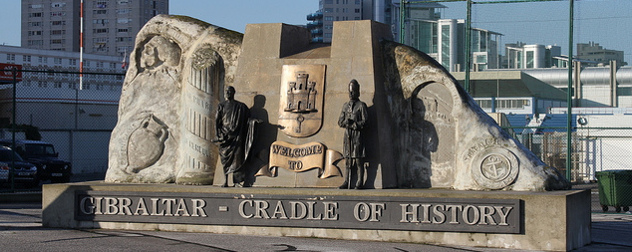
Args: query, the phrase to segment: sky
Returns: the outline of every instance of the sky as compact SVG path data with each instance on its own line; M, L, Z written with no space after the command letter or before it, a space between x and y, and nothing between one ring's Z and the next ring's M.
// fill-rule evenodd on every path
M569 1L565 1L498 4L474 4L472 12L473 27L489 30L503 34L500 45L519 41L529 44L558 45L562 47L562 52L567 53L569 32L568 27ZM196 18L214 25L243 33L247 23L282 23L303 25L307 23L306 15L318 10L318 0L170 0L170 13L176 15L184 15ZM632 66L632 0L575 0L574 43L595 42L608 49L625 51L625 58ZM3 5L0 9L0 44L20 46L20 0L0 0ZM447 7L440 11L443 18L451 18L464 19L466 15L465 2L446 3L441 3ZM482 2L488 0L476 0Z

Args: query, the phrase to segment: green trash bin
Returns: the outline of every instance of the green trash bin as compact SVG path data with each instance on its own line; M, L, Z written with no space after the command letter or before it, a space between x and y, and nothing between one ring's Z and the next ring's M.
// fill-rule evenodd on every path
M608 212L608 206L612 206L615 207L616 212L621 212L622 207L625 212L629 211L629 208L632 204L632 170L609 170L595 173L598 181L599 199L603 212Z

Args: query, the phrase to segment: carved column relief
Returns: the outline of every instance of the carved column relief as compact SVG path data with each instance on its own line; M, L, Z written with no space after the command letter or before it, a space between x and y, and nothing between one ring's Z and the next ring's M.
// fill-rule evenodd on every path
M217 155L215 147L211 142L213 135L214 114L217 106L217 98L223 79L224 72L222 59L209 45L205 45L195 51L192 57L192 66L189 75L182 88L182 109L184 117L180 150L180 170L176 179L176 183L187 184L211 184L212 174L214 172Z

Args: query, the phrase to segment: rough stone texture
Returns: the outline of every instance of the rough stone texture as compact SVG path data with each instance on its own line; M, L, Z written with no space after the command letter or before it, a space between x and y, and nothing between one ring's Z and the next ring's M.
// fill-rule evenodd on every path
M398 129L388 137L399 141L396 152L403 154L397 157L398 186L409 188L452 188L460 190L484 190L497 189L527 191L557 190L570 188L570 183L560 175L556 169L548 166L522 145L507 134L483 111L444 68L430 57L412 48L386 40L383 44L387 79L384 88L388 101L390 119Z
M217 27L189 17L160 15L151 19L137 35L135 47L130 57L130 67L126 75L119 104L118 122L112 133L109 152L109 165L106 177L107 182L126 182L204 184L211 183L217 158L217 147L210 142L214 129L208 126L214 122L214 114L224 86L232 84L240 50L242 34Z
M423 190L409 189L361 190L341 190L298 188L222 188L211 186L190 186L167 184L112 184L97 182L85 182L70 184L44 184L42 199L42 226L50 228L95 228L137 230L153 230L222 233L254 235L263 235L311 237L358 240L405 242L442 244L522 250L568 251L591 243L590 190L574 190L547 192L483 191L462 191L439 189ZM523 205L524 215L523 231L517 234L407 231L387 230L367 230L320 228L308 228L261 226L233 226L182 224L171 224L128 222L110 222L78 221L74 219L76 191L87 190L105 192L131 191L136 192L161 192L168 198L169 193L184 193L210 195L215 193L241 195L257 195L263 197L302 195L345 197L361 196L390 197L430 198L507 199L520 199Z
M344 181L342 176L320 177L318 169L293 170L285 168L269 169L272 176L254 176L262 169L269 168L270 146L277 140L296 146L317 143L323 144L328 151L342 152L344 130L336 124L342 106L348 99L348 82L355 78L360 84L360 99L367 104L369 121L366 131L366 186L370 188L451 188L461 190L505 190L536 191L566 189L571 187L555 168L549 167L518 142L507 135L488 115L484 113L446 70L430 57L412 48L392 42L388 26L370 21L346 21L334 23L334 36L331 44L310 44L310 32L304 28L283 24L249 24L243 40L240 34L209 25L191 18L161 15L151 20L139 33L121 96L118 123L111 136L109 167L105 181L195 184L223 184L222 167L218 161L217 147L211 143L214 130L214 113L225 85L233 85L237 91L235 98L250 107L252 117L260 120L249 159L245 164L248 183L257 186L304 187L336 187ZM289 119L281 106L288 100L281 88L301 72L320 68L318 88L316 103L317 116L305 114L311 126L309 135L288 134L288 129L295 130L302 123L296 113ZM298 69L288 78L282 69ZM344 175L344 161L335 164ZM322 124L312 124L314 120L322 120Z

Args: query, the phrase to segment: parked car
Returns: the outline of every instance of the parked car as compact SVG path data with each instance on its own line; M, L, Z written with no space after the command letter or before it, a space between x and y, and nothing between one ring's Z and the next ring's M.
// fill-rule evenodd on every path
M9 181L9 177L10 169L8 164L0 162L0 183L5 183Z
M10 169L11 165L14 164L13 168L13 181L16 183L24 183L30 186L36 186L40 183L37 174L38 170L36 166L23 160L21 156L16 152L6 146L2 146L0 149L0 164L5 165L6 163L6 167L0 165L0 169L4 174L4 171L7 171L7 182L11 182Z
M58 158L59 154L56 152L53 144L47 142L30 140L15 140L15 151L25 159L26 161L36 165L38 172L38 178L41 180L51 180L51 182L69 182L72 171L70 162L62 160ZM0 140L0 144L6 146L12 146L12 140L8 139Z

